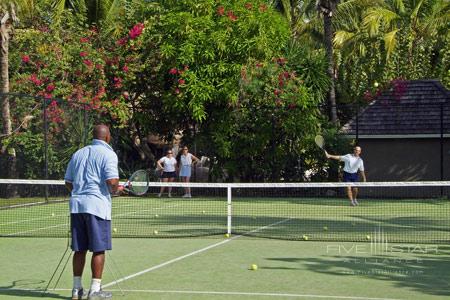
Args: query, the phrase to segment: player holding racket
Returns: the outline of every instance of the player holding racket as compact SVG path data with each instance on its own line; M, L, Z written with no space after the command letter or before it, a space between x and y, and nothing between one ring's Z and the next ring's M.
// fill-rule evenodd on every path
M92 251L91 265L92 279L88 299L110 299L113 294L101 290L101 282L105 259L105 250L112 250L111 239L111 193L116 193L119 185L118 158L109 144L111 136L108 126L103 125L98 125L94 127L92 144L77 151L72 157L68 165L65 176L65 185L71 193L70 201L72 248L74 252L73 259L73 281L72 300L82 299L85 295L82 285L81 277L84 269L87 251Z
M360 156L362 150L360 146L355 146L353 150L353 154L341 155L330 155L324 150L325 154L328 159L332 159L345 162L343 176L344 182L358 182L358 172L360 173L362 178L363 182L366 182L366 178L364 170L364 166L362 158ZM357 197L358 193L358 188L349 186L347 189L347 195L350 201L352 206L358 205Z
M161 159L157 161L157 166L159 170L162 170L161 178L162 182L174 182L176 177L177 177L176 172L177 174L177 160L174 158L172 150L168 150L166 154L167 155L161 158ZM166 187L162 186L161 187L160 192L157 197L161 197ZM168 187L168 197L171 197L171 193L172 187Z

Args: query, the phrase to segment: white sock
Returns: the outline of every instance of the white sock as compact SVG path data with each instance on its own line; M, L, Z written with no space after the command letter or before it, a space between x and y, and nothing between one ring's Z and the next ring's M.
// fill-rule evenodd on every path
M76 289L81 289L82 287L81 276L74 276L73 279L73 288Z
M92 278L90 290L91 292L95 292L100 291L101 287L101 279L93 278Z

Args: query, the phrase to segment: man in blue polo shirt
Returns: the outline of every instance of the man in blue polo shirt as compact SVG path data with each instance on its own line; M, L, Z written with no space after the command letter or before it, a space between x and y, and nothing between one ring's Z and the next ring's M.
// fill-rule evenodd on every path
M112 250L111 239L111 193L115 193L119 190L118 158L109 144L111 136L108 126L103 125L96 125L93 131L94 138L91 144L77 151L72 157L68 165L65 176L66 186L71 193L70 201L72 248L74 252L73 261L73 282L72 299L82 299L84 292L81 280L88 249L93 253L91 261L92 279L88 296L90 300L111 298L113 294L101 290L101 281L105 260L105 250Z
M362 150L360 146L355 146L353 150L353 154L341 155L343 156L335 155L330 155L325 150L325 154L328 159L332 159L342 161L344 162L344 174L343 176L344 182L358 182L358 172L360 173L364 183L366 182L366 178L364 170L364 166L362 158L360 156ZM347 186L347 195L353 207L359 204L357 200L358 188Z

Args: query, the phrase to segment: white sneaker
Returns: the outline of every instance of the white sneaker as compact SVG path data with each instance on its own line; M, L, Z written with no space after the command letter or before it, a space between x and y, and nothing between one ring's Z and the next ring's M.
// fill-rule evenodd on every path
M189 194L188 193L187 198L191 198L191 194Z
M169 199L170 198L172 197L170 192L168 195Z
M107 292L102 290L100 290L96 292L89 292L87 300L95 300L110 299L112 298L112 294L111 292Z
M161 198L162 194L160 193L156 196L159 198Z
M87 296L87 294L84 290L83 288L79 289L72 288L72 300L81 300Z
M359 205L358 201L356 200L358 199L354 199L353 201L355 205Z
M185 194L181 197L184 198L188 198L190 196L187 194Z

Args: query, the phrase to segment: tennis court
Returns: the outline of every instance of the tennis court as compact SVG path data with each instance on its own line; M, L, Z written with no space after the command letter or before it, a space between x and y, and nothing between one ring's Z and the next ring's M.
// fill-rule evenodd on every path
M339 185L235 185L205 184L193 187L193 199L181 199L181 184L175 184L172 198L157 198L158 184L154 184L147 195L140 197L117 197L113 199L113 251L108 254L103 283L104 289L112 291L115 298L124 299L418 299L444 299L450 295L450 233L448 185L441 181L437 187L418 183L407 186L366 186L358 207L348 205ZM61 182L29 183L17 183L17 197L0 197L3 206L0 212L0 256L3 271L0 276L0 299L38 298L43 299L67 299L72 285L70 251L64 256L68 243L67 195ZM58 270L47 294L41 298L41 292L46 286L59 261L69 264L61 274L62 267ZM85 271L84 285L89 286L90 274L88 266ZM251 264L257 264L257 270L251 270ZM59 273L62 278L56 283Z

